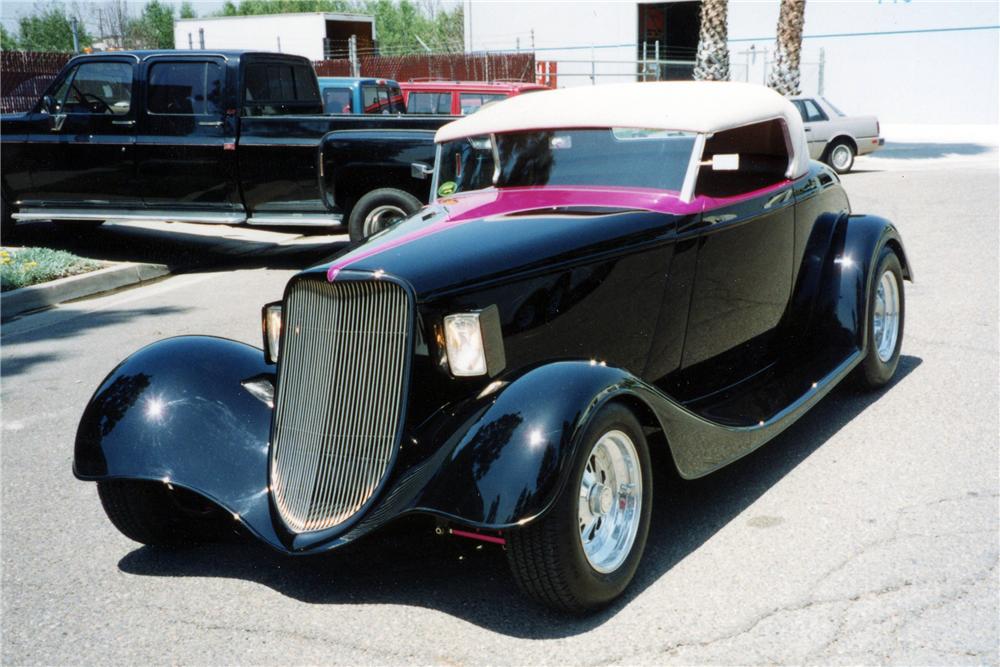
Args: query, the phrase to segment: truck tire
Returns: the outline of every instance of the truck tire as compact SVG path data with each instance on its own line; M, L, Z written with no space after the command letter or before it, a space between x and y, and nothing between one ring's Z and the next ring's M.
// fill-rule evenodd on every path
M380 188L367 193L358 200L351 210L348 224L351 242L360 242L419 210L423 205L416 197L404 191L392 188Z
M114 526L125 536L142 544L158 546L176 546L213 541L226 534L225 514L194 493L158 482L123 479L114 479L97 482L99 496L106 514Z

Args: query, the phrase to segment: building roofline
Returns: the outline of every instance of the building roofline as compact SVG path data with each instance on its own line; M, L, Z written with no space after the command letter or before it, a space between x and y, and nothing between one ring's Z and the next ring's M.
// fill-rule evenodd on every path
M219 16L188 18L179 18L174 20L174 25L191 22L243 19L270 19L287 17L321 16L326 20L365 20L374 24L374 15L367 14L340 12L292 12L288 13L223 16Z

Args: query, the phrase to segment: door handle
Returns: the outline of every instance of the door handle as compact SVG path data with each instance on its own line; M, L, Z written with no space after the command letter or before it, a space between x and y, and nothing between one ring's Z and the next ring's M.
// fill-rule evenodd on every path
M66 114L55 114L51 116L50 123L50 131L57 132L61 130L66 119Z
M805 129L804 127L804 131L807 132L811 132L811 128L806 127Z
M214 127L218 127L222 126L223 122L221 121L199 121L198 124L199 126Z
M122 126L131 126L135 125L135 120L113 120L112 123L113 125Z

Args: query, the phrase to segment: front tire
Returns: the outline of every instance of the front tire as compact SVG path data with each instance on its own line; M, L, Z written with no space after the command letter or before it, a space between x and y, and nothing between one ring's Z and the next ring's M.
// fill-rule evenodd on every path
M893 378L899 363L905 320L905 295L901 264L894 250L886 245L881 251L868 296L867 310L866 353L856 372L857 383L863 390L873 390L883 387Z
M828 150L826 162L839 174L844 174L850 172L853 166L855 157L855 149L850 143L844 140L839 140L831 145Z
M580 613L596 610L610 603L624 591L633 578L644 550L650 522L652 495L652 478L648 445L641 426L632 412L620 404L611 404L602 409L594 418L581 443L568 480L554 504L542 518L508 533L506 551L513 576L524 593L542 604L561 611Z
M195 493L157 482L117 479L97 482L99 496L106 514L111 522L123 535L142 544L158 546L176 546L213 541L225 533L226 516L220 510Z
M380 188L363 195L352 208L348 223L349 234L351 242L360 242L418 211L422 207L422 203L410 193L392 188Z

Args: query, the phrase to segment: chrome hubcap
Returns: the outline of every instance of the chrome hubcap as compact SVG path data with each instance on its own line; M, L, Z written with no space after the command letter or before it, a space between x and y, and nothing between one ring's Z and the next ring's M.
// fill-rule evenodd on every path
M580 486L578 515L579 533L584 552L589 563L595 570L604 573L613 572L622 565L630 552L638 530L641 515L642 481L638 456L632 440L623 432L615 430L602 435L589 454L583 473Z
M406 212L397 206L391 205L383 205L375 208L365 217L363 228L364 237L366 238L382 230L387 228L396 222L406 217Z
M844 168L850 163L851 151L847 146L839 145L833 151L832 161L837 168Z
M873 344L881 361L888 362L894 354L898 337L899 327L900 300L898 283L894 272L887 271L882 274L876 289L873 317Z

